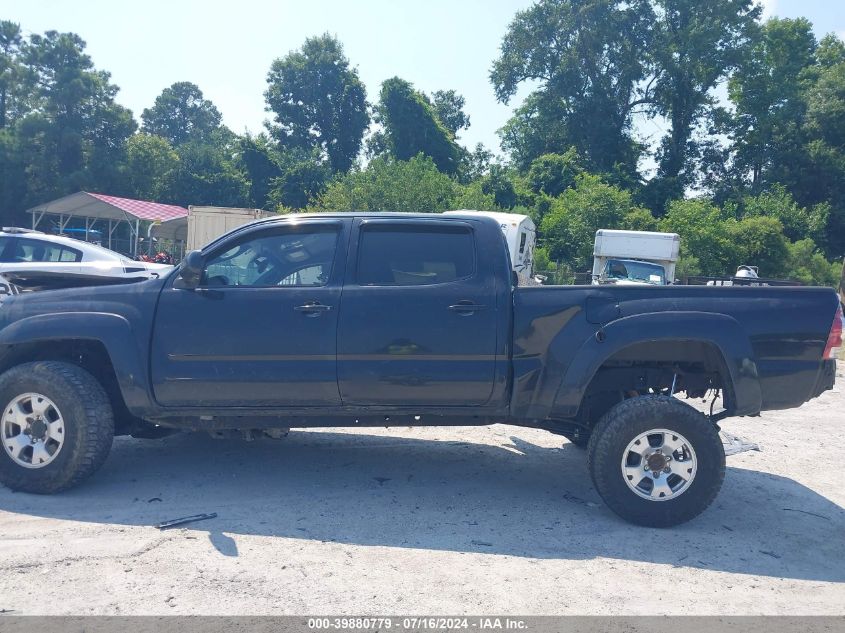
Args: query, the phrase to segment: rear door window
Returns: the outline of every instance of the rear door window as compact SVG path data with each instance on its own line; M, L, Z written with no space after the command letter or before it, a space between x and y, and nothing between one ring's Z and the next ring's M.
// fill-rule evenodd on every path
M62 245L40 240L24 238L18 238L15 247L14 255L12 261L17 262L80 262L82 257L82 252Z
M422 222L419 226L403 224L391 225L362 225L359 244L357 272L358 285L387 286L419 286L453 282L471 277L475 271L475 250L473 232L467 226L425 226Z

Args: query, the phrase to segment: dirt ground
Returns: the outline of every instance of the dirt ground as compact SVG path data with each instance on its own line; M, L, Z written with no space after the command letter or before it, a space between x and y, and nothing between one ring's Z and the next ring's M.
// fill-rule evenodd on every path
M762 450L730 456L723 490L710 510L689 524L669 530L651 530L627 525L606 509L590 483L583 451L547 432L513 427L296 431L282 441L239 442L187 434L156 441L119 438L104 468L80 488L51 498L15 493L0 487L0 608L19 614L621 614L845 614L845 377L841 370L837 388L799 409L722 422L723 430L759 444ZM163 520L214 511L218 518L162 533L152 525Z

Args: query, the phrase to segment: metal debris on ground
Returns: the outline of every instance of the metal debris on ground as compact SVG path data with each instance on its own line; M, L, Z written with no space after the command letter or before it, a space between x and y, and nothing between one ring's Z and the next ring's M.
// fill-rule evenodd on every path
M170 520L159 523L155 527L162 530L198 521L216 518L218 513L209 513L207 514L201 514L184 517Z
M721 431L720 435L721 435L723 443L725 455L727 456L749 451L754 451L761 452L760 446L756 443L748 442L737 436Z

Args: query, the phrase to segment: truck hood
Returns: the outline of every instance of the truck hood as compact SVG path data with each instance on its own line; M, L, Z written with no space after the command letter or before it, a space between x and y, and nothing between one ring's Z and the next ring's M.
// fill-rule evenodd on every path
M164 279L149 279L115 285L108 285L67 288L35 292L25 292L11 296L0 296L0 330L11 323L34 315L77 312L101 312L119 314L127 317L138 313L150 304L154 304L160 290L164 283Z

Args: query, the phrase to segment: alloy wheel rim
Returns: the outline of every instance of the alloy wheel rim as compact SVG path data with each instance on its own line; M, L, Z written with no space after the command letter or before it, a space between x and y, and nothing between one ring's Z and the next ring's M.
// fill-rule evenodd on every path
M3 411L0 429L0 438L7 455L19 466L33 469L42 468L52 463L59 454L65 442L65 425L61 412L53 401L42 394L32 392L20 394L7 404Z
M671 430L658 428L649 430L638 435L628 444L622 456L621 466L622 476L630 490L643 499L659 502L674 499L688 490L695 477L697 469L697 458L691 443L683 435Z

